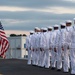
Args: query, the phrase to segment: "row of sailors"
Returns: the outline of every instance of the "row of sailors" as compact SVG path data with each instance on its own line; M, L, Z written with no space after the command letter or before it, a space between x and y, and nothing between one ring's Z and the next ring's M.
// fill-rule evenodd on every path
M61 70L63 67L63 71L65 72L69 72L69 69L71 69L71 74L75 74L75 28L74 24L72 27L72 22L73 21L70 20L66 21L66 23L61 23L60 26L61 29L60 30L58 25L56 25L52 27L38 29L40 28L36 27L35 28L35 33L32 31L31 31L29 36L27 36L26 41L26 48L28 51L28 64L29 64L33 63L31 64L47 68L52 67L52 69L57 68L57 70ZM62 58L63 56L63 60L62 62ZM56 62L57 60L57 64ZM63 65L62 63L63 61ZM71 61L71 65L70 63ZM75 22L75 19L74 20Z

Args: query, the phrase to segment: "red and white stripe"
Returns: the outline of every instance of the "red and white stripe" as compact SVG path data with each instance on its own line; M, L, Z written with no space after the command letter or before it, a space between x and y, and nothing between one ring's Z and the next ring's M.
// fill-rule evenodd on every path
M9 42L5 34L4 30L0 30L0 57L1 55L4 59L6 56L5 54L6 52L9 47Z

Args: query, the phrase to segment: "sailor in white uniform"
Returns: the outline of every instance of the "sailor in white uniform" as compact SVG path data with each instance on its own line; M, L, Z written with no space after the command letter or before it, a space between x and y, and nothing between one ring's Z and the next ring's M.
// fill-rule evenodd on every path
M42 67L43 55L44 49L43 51L42 44L42 40L43 32L44 28L42 28L40 29L39 40L39 57L38 66Z
M51 57L52 45L53 42L52 37L52 33L53 27L51 26L49 26L48 29L49 41L49 64L51 67Z
M66 37L64 43L65 41L64 50L64 55L63 68L64 73L65 72L69 72L70 66L70 60L69 56L70 58L70 53L71 41L71 33L72 29L73 29L71 25L72 25L72 21L71 20L67 20L66 23L66 34L65 32Z
M48 26L48 30L49 31L45 32L45 37L44 35L46 42L44 44L47 46L44 48L45 54L45 68L49 68L50 66L50 52L49 48L50 44L50 32L52 29L51 27L50 30ZM46 29L47 29L47 28L46 27Z
M37 37L38 29L40 28L36 27L34 29L35 33L33 35L32 40L31 38L32 42L33 52L33 65L38 65L38 59L37 52L38 54L37 43Z
M58 37L57 40L58 38L58 42L57 55L57 71L60 71L62 68L62 59L63 53L62 55L63 52L62 47L64 43L65 42L63 42L65 38L64 34L66 25L65 23L60 23L60 28L61 28L59 33L57 37Z
M46 47L46 36L45 38L46 34L47 28L43 28L43 33L41 34L40 43L41 56L41 67L44 67L46 63L45 59L46 61L46 53L45 55Z
M32 41L30 41L32 34L33 36L34 31L30 31L30 36L29 34L26 38L26 49L28 52L28 60L27 64L31 65L29 64L31 64L32 56L32 51L30 47L31 46L30 42Z
M39 45L40 47L40 28L36 28L37 31L35 35L35 49L36 47L35 54L35 65L38 65L39 59L39 55L40 51L39 53L40 50Z
M56 39L58 31L59 32L58 28L59 30L59 26L58 25L54 25L54 29L53 33L52 38L53 41L51 55L52 53L51 58L51 66L52 68L50 69L55 69L56 67L57 54L56 43Z
M31 37L30 42L31 40L30 44L31 42L31 47L30 47L32 51L32 65L35 65L35 31L34 33Z
M62 67L62 59L61 55L62 55L61 42L61 34L59 29L57 28L54 33L55 35L55 39L54 43L55 45L54 46L56 53L57 60L56 58L57 62L57 65L56 63L57 67L57 71L60 71Z
M70 52L71 64L71 74L75 75L75 19L74 17L74 22L73 29L71 35L71 48Z

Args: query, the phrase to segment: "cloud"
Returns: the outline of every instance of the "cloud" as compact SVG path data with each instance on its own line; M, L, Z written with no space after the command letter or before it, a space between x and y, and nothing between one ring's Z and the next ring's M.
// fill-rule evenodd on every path
M0 6L0 11L9 11L13 12L18 11L30 11L30 9L26 8L18 7L6 6Z
M72 20L73 19L75 14L70 14L72 13L66 14L68 13L64 14L59 14L47 12L40 12L34 11L36 12L32 11L30 12L28 11L24 12L0 12L0 18L5 30L33 30L35 26L37 26L41 28L42 27L46 27L50 25L59 24L61 22L65 22L65 20L71 19Z
M18 12L16 13L21 12L27 12L25 11L33 12L31 11L35 12L39 12L37 13L41 12L45 13L43 12L51 13L60 14L69 13L74 14L75 12L75 8L71 8L63 7L54 7L56 6L52 7L41 8L37 9L31 8L19 7L12 7L4 6L0 6L0 11L5 11L14 12ZM66 12L66 10L67 10L67 11Z
M50 7L50 12L52 12L58 14L75 14L75 8L71 8L63 7ZM67 11L66 12L66 10L67 10Z
M34 29L35 26L42 27L46 27L50 25L59 24L60 22L64 22L65 20L70 19L72 20L74 18L75 14L75 10L74 6L75 8L75 3L72 1L75 1L75 0L70 1L66 0L68 1L64 0L10 0L4 1L6 0L1 0L0 3L0 19L3 25L5 30L30 30Z
M70 7L74 7L75 5L75 3L72 2L75 0L70 1L66 0L68 1L64 0L10 0L4 1L6 0L1 0L0 3L1 6L16 6L14 7L18 6L16 7L22 7L35 8L43 8L53 6L57 6Z
M56 2L56 5L58 1L59 1L59 3L63 2L63 0L60 1L61 0L9 0L5 1L6 0L1 0L0 3L1 6L12 6L25 7L37 8L42 7L50 6L51 4L51 6L55 4Z

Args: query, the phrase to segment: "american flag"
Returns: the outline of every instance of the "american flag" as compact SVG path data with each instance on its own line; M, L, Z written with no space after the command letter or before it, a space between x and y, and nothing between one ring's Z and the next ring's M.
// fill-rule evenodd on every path
M8 49L9 45L9 42L4 31L4 29L0 21L0 55L3 59L4 58L7 56L5 54Z

